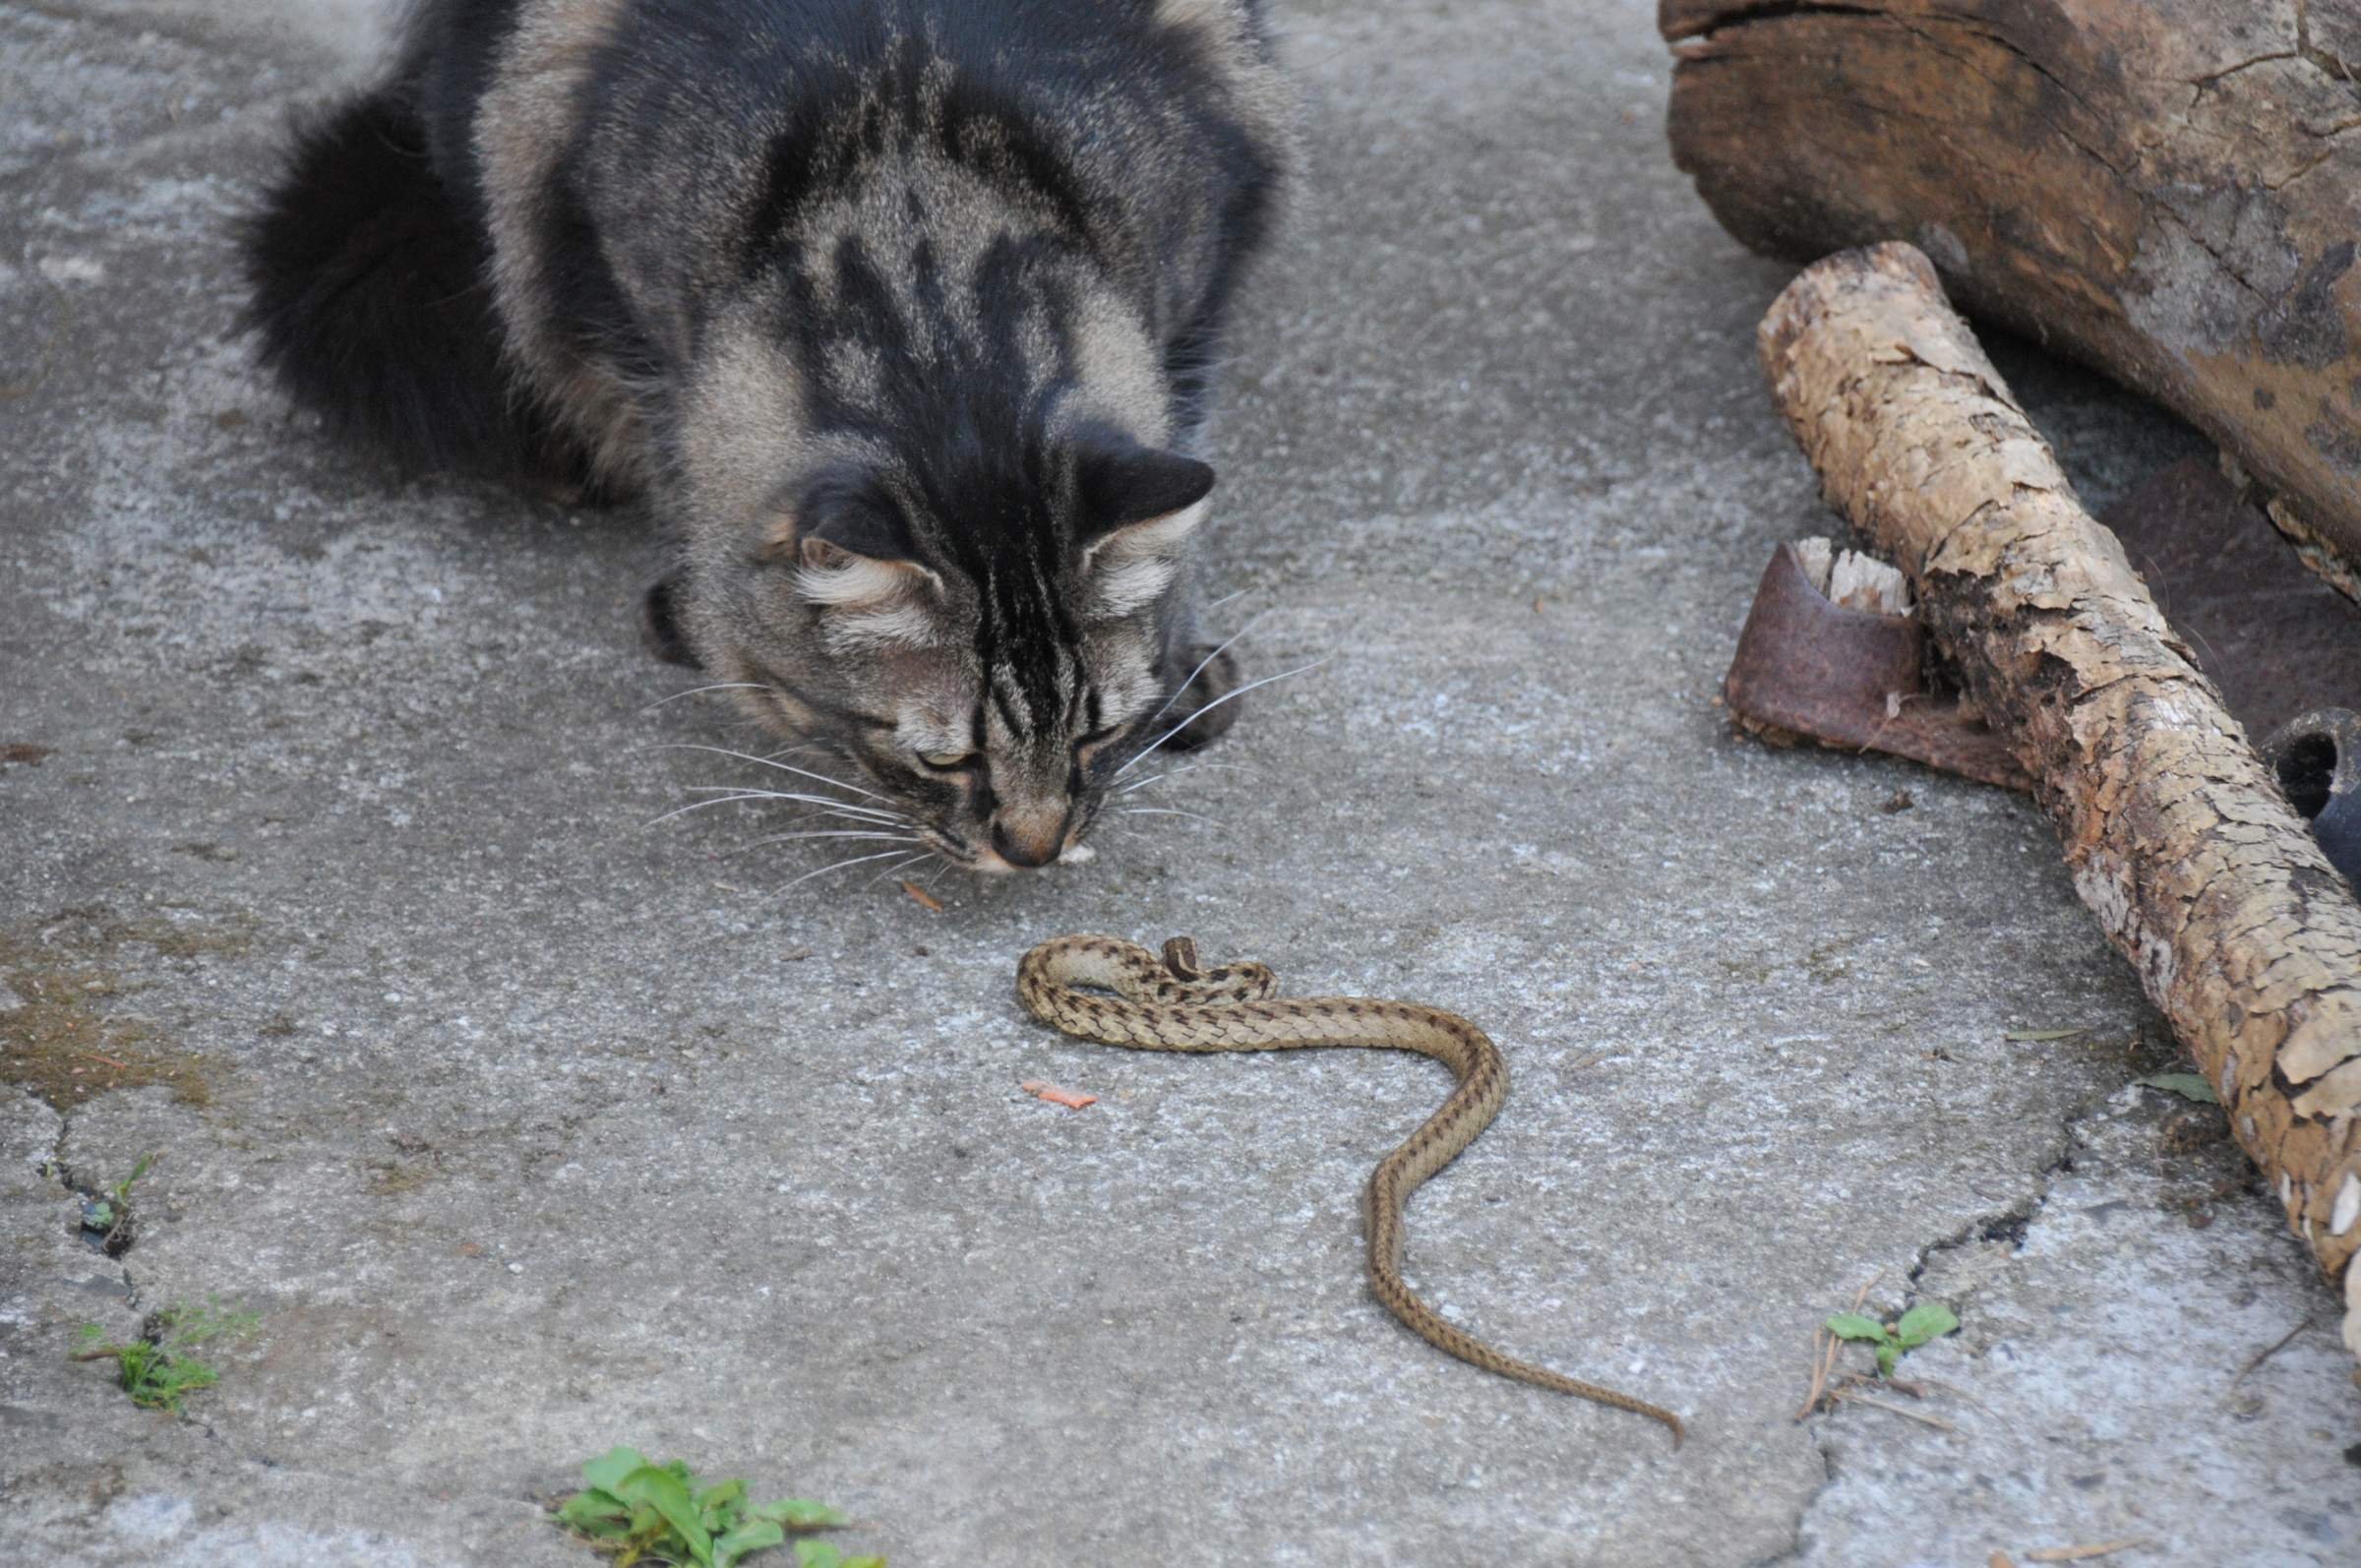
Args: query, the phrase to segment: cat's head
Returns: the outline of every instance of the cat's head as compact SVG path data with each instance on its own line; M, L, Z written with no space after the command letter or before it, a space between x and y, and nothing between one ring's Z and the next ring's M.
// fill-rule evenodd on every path
M866 795L851 798L857 813L890 812L898 821L878 824L880 848L900 834L967 868L991 872L1050 865L1082 841L1125 763L1187 723L1209 696L1182 593L1184 548L1203 518L1215 472L1203 462L1137 443L1108 425L1091 425L989 454L971 446L954 460L921 465L870 455L836 457L799 474L756 519L697 542L685 570L650 590L648 624L658 650L696 663L773 732L825 748ZM1183 743L1219 732L1205 721Z

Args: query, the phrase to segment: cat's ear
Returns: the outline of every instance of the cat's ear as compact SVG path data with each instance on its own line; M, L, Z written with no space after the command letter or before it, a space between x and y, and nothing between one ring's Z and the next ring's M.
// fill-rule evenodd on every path
M1085 445L1078 461L1078 497L1085 529L1093 536L1155 521L1185 512L1203 502L1214 487L1216 476L1210 465L1178 453L1142 446L1117 435L1105 434Z
M934 620L927 610L931 592L941 584L934 573L918 560L904 513L872 474L855 466L826 469L804 486L793 504L768 525L760 554L793 569L796 593L827 614L829 641L837 645L923 644L933 639Z
M1160 598L1178 574L1183 545L1204 518L1216 472L1202 461L1119 439L1087 445L1079 460L1077 494L1082 525L1082 564L1098 614L1114 618L1133 613Z
M702 667L680 625L679 608L684 589L685 573L676 572L656 581L646 590L642 602L640 624L642 643L651 654L662 661L695 669Z

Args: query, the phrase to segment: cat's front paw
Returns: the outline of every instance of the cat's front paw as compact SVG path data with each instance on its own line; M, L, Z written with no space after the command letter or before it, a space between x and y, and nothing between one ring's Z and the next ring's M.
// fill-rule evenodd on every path
M1215 653L1213 644L1196 644L1185 651L1186 666L1196 671L1173 703L1174 710L1191 715L1179 731L1159 749L1180 753L1196 750L1224 736L1236 722L1241 703L1237 700L1225 700L1240 687L1240 670L1234 655L1226 649Z

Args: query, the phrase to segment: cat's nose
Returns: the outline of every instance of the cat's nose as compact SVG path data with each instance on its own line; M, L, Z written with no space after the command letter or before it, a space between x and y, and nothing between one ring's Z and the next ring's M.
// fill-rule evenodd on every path
M991 834L993 849L1011 866L1028 869L1043 867L1057 860L1060 851L1064 824L1061 814L1042 814L1017 816L1004 813L994 819Z

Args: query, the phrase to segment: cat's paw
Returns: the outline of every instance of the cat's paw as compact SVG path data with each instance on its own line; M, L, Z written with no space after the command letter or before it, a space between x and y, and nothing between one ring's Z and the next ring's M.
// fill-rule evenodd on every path
M643 648L658 660L694 670L701 668L699 660L679 624L678 597L682 590L683 574L677 573L658 580L647 588L642 599L639 628Z
M1191 715L1184 725L1159 749L1176 753L1194 751L1224 736L1236 722L1241 702L1227 699L1240 686L1241 677L1236 658L1227 650L1214 653L1212 644L1198 644L1185 651L1186 666L1197 671L1174 702L1175 709Z

